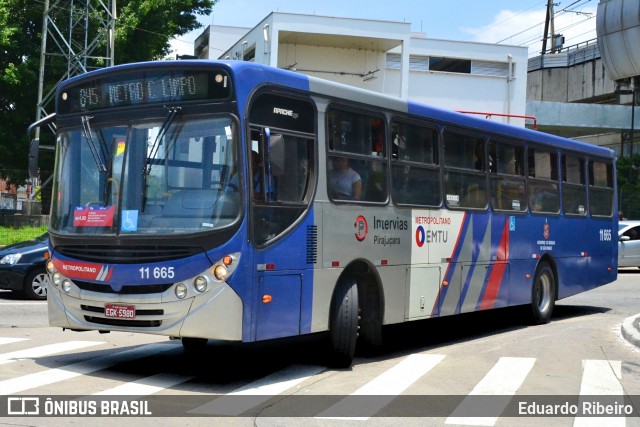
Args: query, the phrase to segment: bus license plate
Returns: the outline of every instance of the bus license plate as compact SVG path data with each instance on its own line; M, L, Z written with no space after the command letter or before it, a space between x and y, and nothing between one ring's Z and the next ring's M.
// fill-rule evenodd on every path
M131 305L105 304L105 316L108 318L131 319L135 318L135 306Z

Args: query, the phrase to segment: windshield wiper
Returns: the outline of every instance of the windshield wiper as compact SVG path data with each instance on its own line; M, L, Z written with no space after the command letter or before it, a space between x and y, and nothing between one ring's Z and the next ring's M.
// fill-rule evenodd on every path
M94 116L82 116L81 119L83 131L83 135L87 141L92 155L100 172L108 172L104 160L103 162L103 157L106 158L103 147L98 148L95 140L93 139L92 132L90 125L90 121Z
M167 109L170 110L169 111L164 121L159 130L155 140L152 146L151 151L147 159L147 161L143 170L143 175L147 176L150 174L153 164L153 162L159 150L161 140L164 136L171 125L177 114L181 111L181 107L171 107Z

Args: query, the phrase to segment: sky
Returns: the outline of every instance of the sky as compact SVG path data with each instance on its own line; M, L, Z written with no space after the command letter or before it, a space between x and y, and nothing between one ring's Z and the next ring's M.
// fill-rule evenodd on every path
M406 22L410 22L412 31L425 33L429 38L462 41L474 41L529 46L529 57L539 54L543 35L547 0L336 0L218 0L210 15L201 17L199 21L204 25L238 26L252 28L272 12L296 13L326 16ZM565 46L570 46L596 38L596 14L598 0L555 0L555 32L565 35ZM171 41L176 54L193 54L193 41L203 31L204 27Z

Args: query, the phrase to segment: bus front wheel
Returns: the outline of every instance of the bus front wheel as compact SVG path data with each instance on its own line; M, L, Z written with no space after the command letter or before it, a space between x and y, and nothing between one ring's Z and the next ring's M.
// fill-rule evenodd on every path
M358 325L359 315L358 296L357 281L353 278L341 278L339 282L332 300L331 308L330 327L330 365L337 368L348 368L352 363L355 352L356 342L358 335Z
M548 263L544 262L538 266L532 287L531 296L532 320L534 324L544 324L549 322L555 305L555 299L556 285L555 276L552 269Z

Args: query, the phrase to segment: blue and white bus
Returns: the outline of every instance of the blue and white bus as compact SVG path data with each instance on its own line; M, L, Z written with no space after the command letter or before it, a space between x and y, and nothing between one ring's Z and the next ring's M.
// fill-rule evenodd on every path
M208 339L251 342L318 333L327 333L333 365L351 365L357 341L379 345L383 325L516 305L529 305L534 323L548 323L556 300L615 281L617 275L615 154L608 149L387 96L255 63L227 61L165 61L119 66L92 72L64 81L56 90L56 113L29 128L56 121L57 143L51 214L48 309L50 325L72 330L129 331L181 338L186 349L201 347Z

